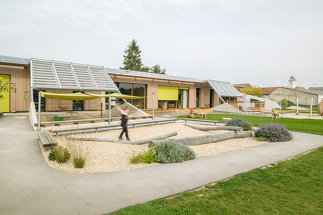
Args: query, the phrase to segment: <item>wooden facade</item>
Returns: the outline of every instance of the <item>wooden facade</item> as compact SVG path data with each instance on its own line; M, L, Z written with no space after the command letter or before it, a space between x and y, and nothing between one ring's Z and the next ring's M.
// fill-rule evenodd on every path
M31 98L30 91L30 69L22 66L0 65L0 74L9 75L10 75L10 81L16 84L16 92L10 92L10 112L20 112L29 111L30 99Z
M172 86L188 88L188 108L194 108L198 107L203 108L210 107L211 102L215 106L220 104L219 96L214 92L212 101L210 101L211 86L207 83L186 81L169 80L147 77L136 77L129 75L124 75L109 73L110 76L114 82L132 83L143 84L147 85L147 108L150 109L153 107L152 100L152 93L155 96L154 107L158 108L158 86ZM29 104L31 99L30 80L30 71L29 67L10 65L0 65L0 74L9 74L11 78L11 81L15 83L17 89L16 93L11 92L10 99L10 111L19 111L23 112L29 111ZM49 99L45 99L45 111L69 111L73 110L73 101L69 100ZM94 110L101 110L101 99L95 99L93 100L88 100L83 102L83 110L87 111ZM60 93L74 93L70 90L46 90L47 92ZM199 88L199 101L197 105L196 96L197 88ZM95 93L99 94L102 92L95 92L91 91L90 93Z

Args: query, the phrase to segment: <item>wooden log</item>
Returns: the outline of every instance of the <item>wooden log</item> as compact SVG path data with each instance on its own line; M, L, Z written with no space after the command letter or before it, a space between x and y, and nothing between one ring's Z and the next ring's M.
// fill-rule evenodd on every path
M239 132L233 131L228 131L228 132L217 134L213 134L205 135L195 136L180 138L175 138L169 139L185 145L199 145L204 144L217 142L230 139L237 138L253 137L253 132L251 131L243 131ZM161 141L159 140L152 140L150 144L150 145L154 145L159 143Z
M203 131L217 130L221 130L238 131L242 131L242 128L241 127L233 126L210 126L204 127L192 125L185 123L184 124L185 126L195 129Z
M69 136L68 139L77 140L89 141L108 142L115 142L127 144L139 145L143 144L148 143L153 140L160 140L168 138L177 135L177 132L171 132L166 134L165 134L155 137L152 138L135 141L121 141L117 139L111 138L102 137L92 136Z

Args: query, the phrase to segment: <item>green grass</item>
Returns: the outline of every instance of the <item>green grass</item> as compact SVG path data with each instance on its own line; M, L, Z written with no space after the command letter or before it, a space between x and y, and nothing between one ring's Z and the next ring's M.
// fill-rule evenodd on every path
M223 114L208 114L207 117L208 120L212 120L219 121L224 123L227 122L222 119L223 118L239 118L247 120L250 123L254 126L257 126L267 124L271 122L274 123L280 123L281 125L285 125L285 127L292 131L308 133L314 134L323 135L323 120L315 119L294 119L290 118L272 119L271 117L257 116L245 115ZM189 116L185 115L182 115L177 118L186 118ZM195 117L198 119L201 117L197 116Z
M117 215L174 215L225 214L255 214L259 215L268 214L323 214L323 147L315 151L295 158L291 160L281 162L271 167L263 169L258 169L245 173L240 174L226 181L219 182L196 191L186 192L169 199L161 199L153 201L149 203L133 206L122 209L112 214Z

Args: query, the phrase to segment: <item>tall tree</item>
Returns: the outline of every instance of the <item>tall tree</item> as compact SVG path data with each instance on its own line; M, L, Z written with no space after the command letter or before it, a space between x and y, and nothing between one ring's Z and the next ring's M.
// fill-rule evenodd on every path
M157 64L155 65L150 68L150 72L153 73L162 74L166 74L166 69L163 68L163 70L160 66L160 65Z
M125 51L124 50L125 55L124 53L123 67L121 67L121 69L137 71L141 71L143 67L142 61L141 58L141 52L137 43L135 40L132 40Z
M125 53L124 56L123 65L120 69L137 71L155 73L162 74L166 74L166 69L163 68L163 69L157 64L151 67L145 66L143 64L141 58L141 51L136 41L137 40L132 40L125 51L123 52Z

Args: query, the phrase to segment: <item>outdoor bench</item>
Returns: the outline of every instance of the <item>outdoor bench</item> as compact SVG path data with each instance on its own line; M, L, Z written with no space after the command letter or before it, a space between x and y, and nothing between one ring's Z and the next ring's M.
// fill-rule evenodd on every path
M218 121L209 120L195 119L190 119L185 118L181 119L184 120L186 124L187 120L189 122L199 122L212 124L216 125L216 124L220 122Z
M48 131L38 131L37 133L39 140L43 147L47 147L56 146L57 144L56 140L53 137Z
M62 124L73 124L88 123L103 122L107 122L110 120L107 118L97 118L95 119L90 119L72 120L61 121L45 122L41 122L41 125L42 127L50 125L60 126ZM137 116L131 118L133 119L143 119L152 118L151 114L146 116ZM118 120L122 117L112 117L111 121L116 120ZM37 124L34 125L37 126Z
M89 126L85 126L73 128L52 129L49 130L50 132L55 133L56 137L59 133L61 135L65 134L82 133L94 132L110 130L116 129L120 129L122 125L118 124L113 124L115 125L105 125ZM136 127L152 125L156 125L166 123L174 122L178 120L179 119L173 118L171 119L165 119L153 120L138 122L128 123L128 127L132 128Z

